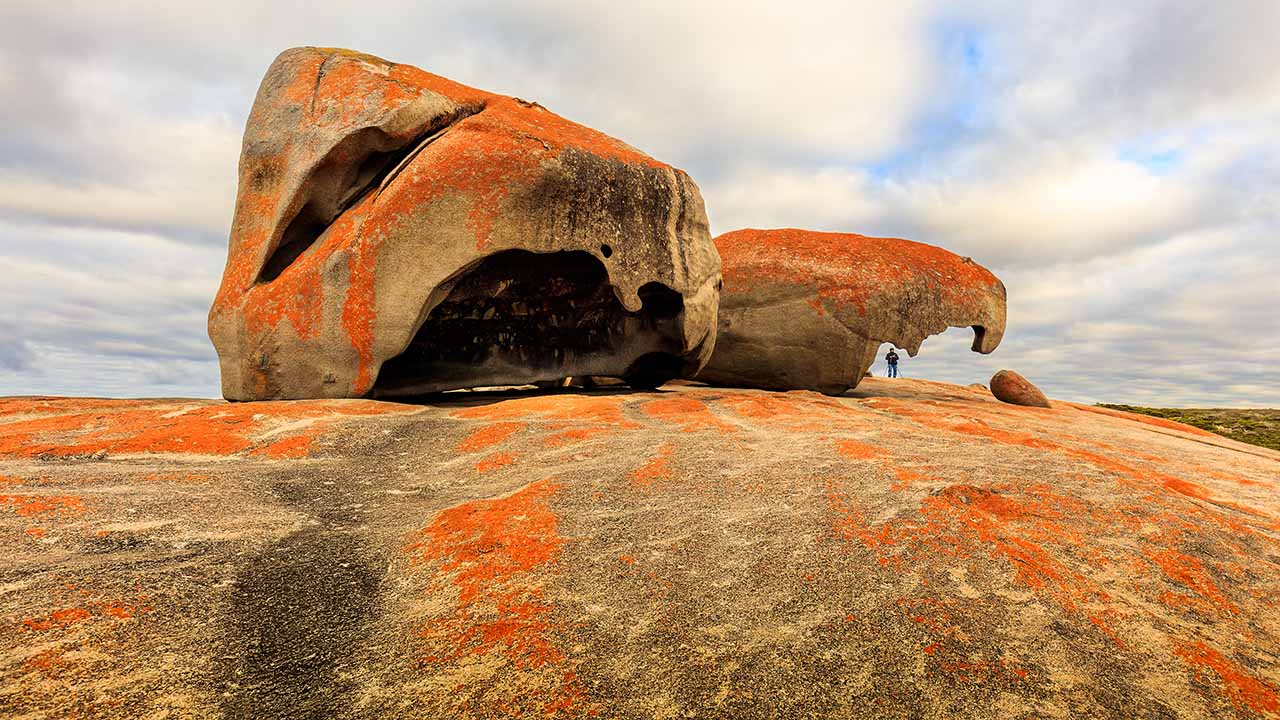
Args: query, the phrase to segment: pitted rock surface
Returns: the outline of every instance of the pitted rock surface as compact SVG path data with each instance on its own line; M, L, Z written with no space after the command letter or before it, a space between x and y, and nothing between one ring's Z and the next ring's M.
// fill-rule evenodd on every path
M576 375L622 376L641 386L697 372L712 351L718 302L719 264L698 189L687 175L613 138L559 117L536 103L479 91L413 67L346 50L299 47L280 54L263 79L245 130L236 208L223 280L209 316L209 334L219 354L225 398L247 400L411 395L455 388L528 383Z
M990 381L990 388L994 397L1003 402L1015 405L1045 408L1051 407L1049 401L1040 389L1020 374L1014 371L1003 369L994 374Z
M1280 455L1169 421L1063 402L1034 413L998 402L984 390L920 381L869 379L845 397L673 385L659 393L459 393L430 406L356 400L238 403L190 400L0 399L0 717L241 717L449 718L526 717L1274 717L1280 710Z
M722 259L724 276L716 351L698 379L722 385L778 389L811 389L834 395L856 386L873 364L880 344L889 342L915 356L923 339L952 327L974 327L973 351L987 354L997 347L1005 330L1006 294L1002 282L979 264L934 246L905 240L791 229L767 230L748 229L723 234L715 240Z

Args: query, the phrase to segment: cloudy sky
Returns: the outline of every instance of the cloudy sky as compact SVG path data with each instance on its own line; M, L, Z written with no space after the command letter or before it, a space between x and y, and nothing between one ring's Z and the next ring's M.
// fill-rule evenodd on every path
M261 75L278 51L296 45L346 46L417 66L475 86L533 100L688 170L702 188L715 234L742 227L799 227L910 237L972 256L996 272L1009 288L1009 332L991 357L968 353L969 331L954 330L927 342L918 358L904 360L904 374L961 382L984 381L999 367L1017 368L1056 398L1144 404L1280 407L1280 4L1273 0L1196 0L921 2L490 2L268 3L225 0L205 6L142 2L9 2L0 9L0 394L218 395L218 369L204 321L224 263L242 127Z

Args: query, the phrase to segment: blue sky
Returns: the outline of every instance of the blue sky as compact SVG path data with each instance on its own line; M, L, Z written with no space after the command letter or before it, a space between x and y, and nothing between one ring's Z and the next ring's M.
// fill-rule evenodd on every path
M1275 277L1280 261L1280 4L1267 0L1209 4L1173 1L774 3L382 2L376 14L335 1L292 6L232 1L203 5L10 2L0 10L0 298L0 394L217 395L217 365L203 323L225 259L240 133L260 76L280 49L305 44L353 47L488 89L533 99L567 117L597 127L690 172L702 189L715 233L746 227L801 227L909 237L970 255L996 272L1009 288L1010 326L1004 343L991 357L968 353L968 331L954 330L927 341L918 357L904 359L905 374L965 383L983 382L1002 366L1017 369L1060 398L1165 405L1280 406L1280 325Z

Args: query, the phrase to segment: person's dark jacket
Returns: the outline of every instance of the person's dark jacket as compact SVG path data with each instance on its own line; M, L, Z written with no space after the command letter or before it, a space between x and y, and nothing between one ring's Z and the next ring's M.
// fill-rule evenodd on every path
M889 365L897 365L899 357L894 350L890 350L885 357L886 360Z

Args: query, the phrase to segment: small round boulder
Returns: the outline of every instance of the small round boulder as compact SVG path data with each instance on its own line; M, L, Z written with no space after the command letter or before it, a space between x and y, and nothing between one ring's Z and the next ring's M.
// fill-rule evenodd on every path
M1047 408L1051 407L1048 400L1038 387L1016 372L1009 370L1000 370L990 379L990 390L997 399L1005 403L1023 406Z

